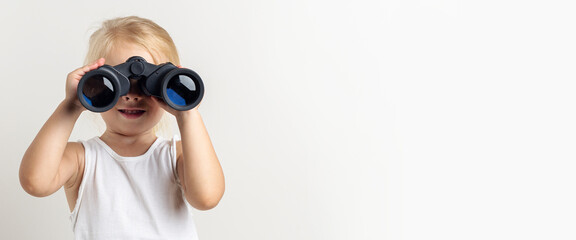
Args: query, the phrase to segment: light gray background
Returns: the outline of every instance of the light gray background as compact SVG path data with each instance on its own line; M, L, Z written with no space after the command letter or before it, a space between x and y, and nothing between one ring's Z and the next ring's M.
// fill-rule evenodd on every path
M179 49L183 65L198 71L205 80L207 92L201 111L225 171L228 188L218 208L195 214L201 239L560 239L575 239L576 218L576 165L575 62L575 6L569 1L459 1L455 0L357 1L299 0L286 1L102 1L3 1L0 5L1 130L4 137L0 141L0 239L72 239L64 192L40 199L27 195L18 184L18 168L23 152L64 95L65 74L82 65L90 33L105 19L133 14L154 20L170 32ZM92 114L83 113L70 140L86 139L102 131Z

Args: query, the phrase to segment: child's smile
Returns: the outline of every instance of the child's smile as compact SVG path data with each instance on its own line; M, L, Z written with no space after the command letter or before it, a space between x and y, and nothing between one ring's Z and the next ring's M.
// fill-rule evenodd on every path
M121 115L128 119L136 119L142 116L146 111L141 109L121 109L117 110L121 113Z

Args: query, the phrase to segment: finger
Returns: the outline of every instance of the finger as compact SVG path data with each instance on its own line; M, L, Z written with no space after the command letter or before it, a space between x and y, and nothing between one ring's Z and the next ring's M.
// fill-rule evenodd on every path
M105 59L104 58L100 58L93 63L89 65L88 65L84 67L88 67L88 71L84 71L86 72L96 69L99 67L103 66L105 62Z
M105 61L105 58L101 58L97 60L98 66L100 66L104 65Z
M94 62L90 64L84 66L78 69L84 70L82 71L87 72L95 69L103 65L104 65L105 59L103 58L99 58Z
M72 72L71 74L76 76L74 78L79 80L79 77L81 77L88 72L96 69L104 65L105 61L105 59L103 58L101 58L99 59L93 63L79 68Z

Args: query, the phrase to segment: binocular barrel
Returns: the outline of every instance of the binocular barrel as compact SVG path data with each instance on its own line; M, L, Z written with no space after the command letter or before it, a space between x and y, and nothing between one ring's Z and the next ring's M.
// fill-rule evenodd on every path
M114 66L104 65L96 69L86 73L81 79L78 85L77 95L82 105L87 109L94 112L104 112L114 107L120 97L129 93L131 83L129 79L136 79L140 88L145 95L159 97L169 106L176 110L183 111L191 109L199 104L204 94L204 85L199 75L190 69L184 68L179 68L170 63L165 63L160 65L156 65L146 62L144 58L137 56L129 58L125 63Z

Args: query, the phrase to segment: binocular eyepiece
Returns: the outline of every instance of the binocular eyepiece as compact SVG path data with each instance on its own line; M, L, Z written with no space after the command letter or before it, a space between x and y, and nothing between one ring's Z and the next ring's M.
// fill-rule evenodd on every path
M171 63L167 63L156 65L149 63L143 58L138 56L130 57L125 63L114 66L104 65L96 69L86 73L79 82L77 93L79 99L82 105L87 109L94 112L104 112L114 107L120 97L128 94L130 87L130 79L136 79L137 83L144 94L148 96L155 96L160 98L169 106L176 110L182 111L192 109L200 103L204 93L204 85L199 75L190 69L184 68L179 68Z

